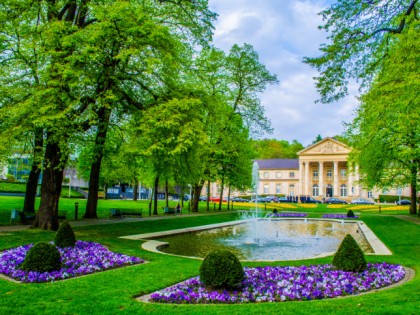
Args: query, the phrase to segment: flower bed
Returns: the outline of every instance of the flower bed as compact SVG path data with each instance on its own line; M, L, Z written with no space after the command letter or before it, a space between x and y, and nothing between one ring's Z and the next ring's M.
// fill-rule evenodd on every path
M244 268L245 274L245 279L242 283L242 290L233 292L208 291L200 281L199 277L195 277L175 286L151 294L151 300L156 302L181 304L238 303L261 302L271 302L322 299L356 294L391 285L403 279L405 275L405 269L399 265L392 265L385 263L377 264L368 264L368 269L360 273L347 272L334 269L333 265L324 265L293 267L270 267Z
M112 252L100 244L91 242L77 241L75 247L61 248L57 247L61 255L62 267L59 271L45 272L24 271L19 269L19 265L23 263L27 253L33 244L22 246L1 252L0 255L0 273L23 282L45 282L74 277L88 274L99 271L135 264L144 263L142 259Z
M323 214L322 218L340 219L352 219L359 218L358 216L350 217L349 217L345 214Z
M304 217L308 215L305 213L295 213L291 212L287 213L285 212L281 212L283 213L272 213L268 214L268 217L274 218L277 217Z

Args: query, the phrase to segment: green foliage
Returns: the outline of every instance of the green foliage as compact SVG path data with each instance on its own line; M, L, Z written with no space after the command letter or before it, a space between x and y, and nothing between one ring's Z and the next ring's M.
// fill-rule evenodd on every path
M340 270L356 272L360 272L366 269L366 261L363 252L357 243L351 235L347 234L340 245L333 259L332 263L336 268Z
M207 255L205 259L204 259L200 268L200 279L204 284L215 288L232 289L240 287L241 283L244 278L244 273L242 265L236 256L232 253L228 251L216 250Z
M24 261L21 266L21 270L30 271L47 272L59 270L61 267L60 254L57 248L53 245L49 243L43 242L39 242L32 247L28 252L26 256Z
M347 217L350 217L354 218L355 216L354 212L351 210L350 209L347 213Z
M257 159L264 159L287 158L297 158L297 152L304 149L304 146L296 140L292 140L292 144L285 140L266 139L261 140L254 140L253 145L256 151Z
M57 232L56 233L54 240L55 245L62 248L67 247L74 247L76 243L76 239L75 234L68 221L64 221L60 226Z

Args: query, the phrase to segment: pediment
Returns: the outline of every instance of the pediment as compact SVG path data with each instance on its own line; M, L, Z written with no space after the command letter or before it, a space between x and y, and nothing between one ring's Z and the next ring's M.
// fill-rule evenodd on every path
M346 145L343 143L331 138L326 138L303 150L297 153L301 156L302 155L309 155L330 154L346 154L350 153L351 149Z

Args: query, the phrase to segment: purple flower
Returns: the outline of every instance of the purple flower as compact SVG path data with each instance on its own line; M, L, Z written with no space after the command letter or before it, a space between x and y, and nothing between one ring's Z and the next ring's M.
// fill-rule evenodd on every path
M98 271L129 265L143 263L142 259L112 252L100 244L91 242L77 241L75 247L71 247L63 248L57 247L61 255L62 267L59 271L46 272L24 271L18 268L24 260L28 251L33 245L31 244L7 250L0 253L0 273L23 282L45 282L68 278L91 273Z
M345 214L323 214L322 218L323 217L324 218L341 219L347 219L347 218L351 219L355 218L359 218L358 216L350 217L349 217Z
M208 291L200 281L198 277L192 278L181 284L153 293L150 298L155 302L168 303L187 303L191 304L206 303L223 303L227 304L236 303L263 302L277 302L295 300L303 300L322 299L359 293L386 286L399 281L404 278L405 272L401 265L380 264L368 264L368 269L360 273L354 273L337 270L331 265L324 265L293 267L268 267L244 268L245 278L242 284L242 290L232 292Z
M304 217L308 215L305 213L293 213L295 212L287 213L284 212L280 213L271 213L266 216L273 218L276 217Z

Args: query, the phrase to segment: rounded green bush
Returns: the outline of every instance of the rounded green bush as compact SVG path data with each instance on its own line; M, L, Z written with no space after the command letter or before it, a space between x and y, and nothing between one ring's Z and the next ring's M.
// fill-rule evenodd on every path
M347 217L355 217L355 215L353 211L351 210L350 209L347 213Z
M221 250L217 250L208 254L204 260L200 268L200 280L207 286L217 288L230 289L239 288L244 278L244 273L243 268L238 258L232 252Z
M339 247L333 259L332 263L337 269L347 271L358 272L362 271L366 269L366 261L363 252L357 243L351 235L347 234L342 242Z
M44 242L40 242L33 246L28 252L26 256L24 261L21 266L21 270L30 271L47 272L59 270L61 267L61 257L59 252L57 248L53 245L49 243Z
M64 221L59 228L55 236L54 241L55 245L62 248L67 247L74 247L76 243L76 239L75 234L68 221Z

